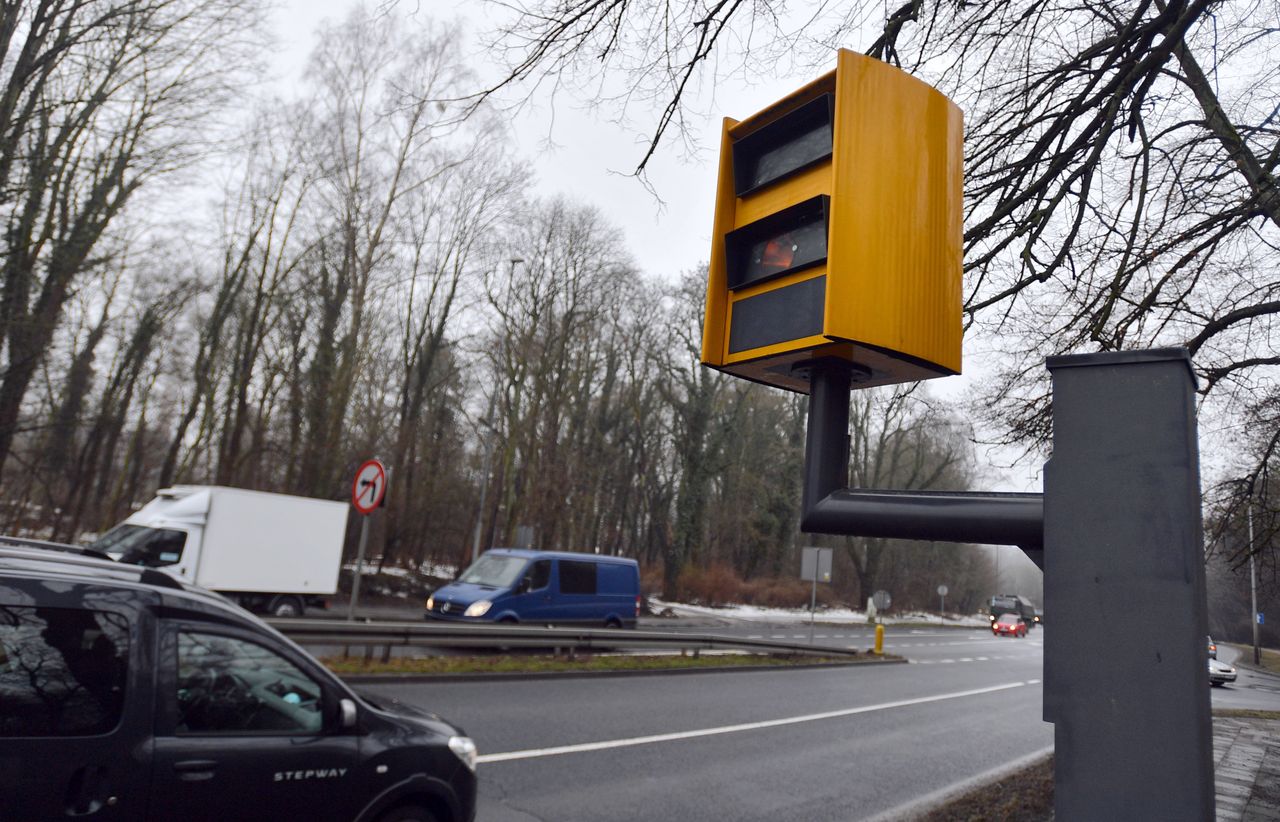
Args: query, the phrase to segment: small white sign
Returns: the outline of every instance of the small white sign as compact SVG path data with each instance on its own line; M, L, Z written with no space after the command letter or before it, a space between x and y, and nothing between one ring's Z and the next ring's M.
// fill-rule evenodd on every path
M832 576L832 548L804 547L802 551L801 579L805 581L830 583Z

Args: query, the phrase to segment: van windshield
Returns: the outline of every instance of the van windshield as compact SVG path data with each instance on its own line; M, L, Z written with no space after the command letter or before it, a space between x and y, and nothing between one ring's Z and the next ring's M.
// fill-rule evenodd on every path
M506 556L491 554L485 554L464 572L458 581L494 588L508 588L518 579L528 560L522 557Z
M107 554L119 562L150 567L161 567L178 563L181 559L187 536L185 532L175 529L160 529L128 524L118 526L94 542L90 547Z

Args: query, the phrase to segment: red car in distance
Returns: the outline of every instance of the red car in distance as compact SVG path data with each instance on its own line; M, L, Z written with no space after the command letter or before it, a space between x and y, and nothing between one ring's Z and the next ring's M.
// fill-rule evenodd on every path
M1021 616L1011 613L1005 613L998 617L992 624L993 636L1007 635L1017 637L1026 637L1028 629L1026 623Z

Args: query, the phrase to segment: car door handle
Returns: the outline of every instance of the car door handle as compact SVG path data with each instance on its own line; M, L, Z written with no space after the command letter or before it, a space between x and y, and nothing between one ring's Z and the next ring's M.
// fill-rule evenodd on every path
M201 781L213 778L218 762L213 760L185 760L174 763L173 768L182 781Z

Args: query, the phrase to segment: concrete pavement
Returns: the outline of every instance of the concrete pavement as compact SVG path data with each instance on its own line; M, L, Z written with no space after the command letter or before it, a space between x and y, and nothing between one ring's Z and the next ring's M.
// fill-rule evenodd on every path
M1218 822L1280 822L1280 719L1262 718L1274 715L1275 695L1280 693L1280 676L1255 667L1248 656L1227 645L1219 653L1240 672L1240 681L1251 700L1239 695L1225 704L1246 710L1216 709L1213 721L1216 809ZM1227 696L1221 690L1213 689L1218 695Z
M1222 822L1280 822L1280 719L1272 719L1220 716L1213 719L1213 729L1217 821Z

